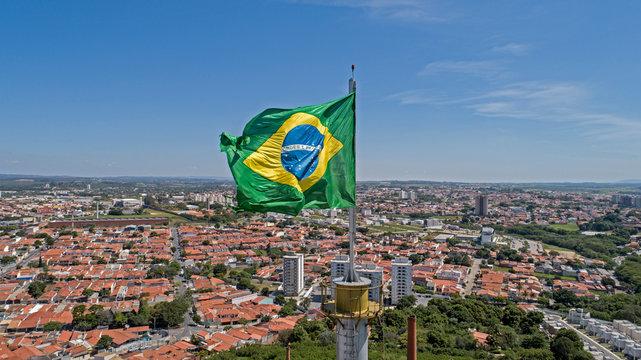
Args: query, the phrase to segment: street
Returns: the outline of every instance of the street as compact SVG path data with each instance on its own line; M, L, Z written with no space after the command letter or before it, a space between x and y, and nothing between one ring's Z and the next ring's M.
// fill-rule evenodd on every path
M570 324L566 320L561 319L560 321L566 329L570 329L576 332L584 343L589 345L598 350L604 355L604 359L611 360L620 360L621 358L601 344L583 333ZM567 316L567 313L564 313L548 309L539 309L543 312L547 314L559 316Z
M463 291L463 295L469 295L471 294L473 289L476 276L480 270L480 267L481 259L473 259L473 263L466 278L466 285Z

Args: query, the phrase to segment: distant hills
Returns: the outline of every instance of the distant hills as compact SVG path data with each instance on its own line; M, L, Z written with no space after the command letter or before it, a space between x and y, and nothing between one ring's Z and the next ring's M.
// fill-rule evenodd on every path
M641 185L641 179L630 179L626 180L622 180L617 183L624 184L637 185Z
M53 180L56 181L97 181L101 180L112 181L139 182L178 181L211 181L220 182L233 181L232 177L204 176L80 176L58 175L7 174L0 174L0 180L12 180L29 179L43 181ZM623 180L610 182L504 182L499 181L493 182L473 182L451 181L415 180L376 180L358 181L359 183L368 184L378 184L382 183L402 185L419 184L477 184L543 186L595 187L630 185L641 186L641 179L627 179Z

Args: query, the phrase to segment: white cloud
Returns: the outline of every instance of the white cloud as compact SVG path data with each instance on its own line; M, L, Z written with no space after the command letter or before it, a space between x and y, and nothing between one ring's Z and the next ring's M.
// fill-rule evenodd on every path
M509 43L507 44L498 46L494 46L491 50L498 53L519 56L526 55L530 49L530 45L528 44Z
M427 96L425 90L418 89L416 90L410 90L401 92L394 94L388 96L387 99L392 100L398 100L402 104L430 104L435 105L441 103L435 98Z
M474 115L493 118L508 118L541 121L560 122L575 128L580 136L588 137L598 140L609 140L627 138L638 138L641 134L641 121L624 117L609 113L595 110L592 92L589 87L579 83L561 82L530 81L507 84L485 93L472 96L455 98L451 97L436 96L424 89L418 89L406 91L390 95L387 99L396 100L403 104L425 104L441 106L463 106L473 111Z
M522 118L527 117L545 119L552 119L556 117L565 118L567 114L575 112L576 107L585 102L588 96L588 91L581 85L569 83L539 82L532 81L510 84L475 98L477 102L469 105L478 115Z
M442 22L447 21L450 16L444 15L442 11L435 10L432 1L420 0L322 0L293 0L290 2L295 2L315 5L354 8L360 8L365 10L371 17L411 22Z
M424 76L429 76L444 73L450 73L470 75L487 79L492 80L504 77L507 75L507 70L502 64L496 61L438 61L427 64L423 70L419 72L419 75Z
M524 82L506 85L502 88L478 97L466 106L471 109L478 115L488 117L501 117L547 121L564 122L581 129L580 135L602 140L618 138L641 136L641 121L628 119L616 115L593 110L592 101L592 95L588 88L580 84L563 82Z

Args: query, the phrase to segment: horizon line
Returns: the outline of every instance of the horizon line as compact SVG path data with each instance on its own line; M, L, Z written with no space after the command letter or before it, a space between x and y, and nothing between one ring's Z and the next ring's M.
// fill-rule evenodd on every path
M448 180L410 179L406 180L396 179L364 179L362 180L357 180L357 183L370 182L384 183L387 182L399 182L408 183L415 182L438 183L469 184L616 184L620 185L631 184L641 184L641 179L605 180L600 181L590 180L536 181L527 180L515 181L503 181L499 180L489 181ZM105 175L101 176L79 175L53 175L31 174L22 174L0 173L0 177L7 177L48 178L67 178L90 179L106 179L129 178L143 178L166 179L201 179L227 181L234 182L234 177L202 175Z

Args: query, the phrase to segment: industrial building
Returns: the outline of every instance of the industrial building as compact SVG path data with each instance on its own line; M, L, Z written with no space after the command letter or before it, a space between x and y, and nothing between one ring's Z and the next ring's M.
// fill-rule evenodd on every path
M481 245L488 244L493 244L496 242L494 233L494 229L490 227L483 227L481 232L480 241Z

